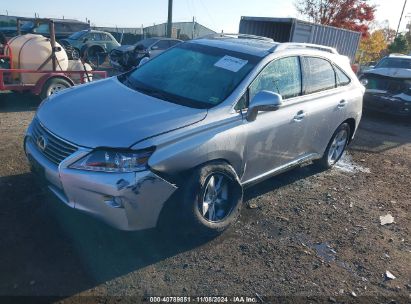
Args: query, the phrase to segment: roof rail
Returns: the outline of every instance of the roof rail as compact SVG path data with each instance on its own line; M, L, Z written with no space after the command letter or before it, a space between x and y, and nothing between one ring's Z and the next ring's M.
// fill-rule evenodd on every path
M237 33L218 33L214 34L210 34L205 36L200 37L200 39L203 38L215 38L234 37L244 39L249 39L265 41L270 42L274 42L274 40L270 38L261 36L245 34Z
M408 56L410 55L406 55L401 53L392 53L388 55L388 57L399 56Z
M287 43L281 43L274 47L270 49L270 52L278 51L288 49L308 48L315 49L335 54L339 54L337 50L335 48L321 45L305 43L296 43L291 42Z

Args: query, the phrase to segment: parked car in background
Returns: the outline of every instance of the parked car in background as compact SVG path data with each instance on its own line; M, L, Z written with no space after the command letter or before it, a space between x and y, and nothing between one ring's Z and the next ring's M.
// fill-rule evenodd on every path
M361 118L364 89L351 69L348 58L340 55L334 49L302 44L276 43L265 38L220 35L181 43L139 67L116 77L62 91L42 103L28 129L24 142L25 151L34 171L45 179L51 191L68 206L95 216L120 229L135 230L156 227L162 213L175 226L185 224L185 231L213 234L221 232L237 220L241 208L244 188L306 162L314 161L321 168L330 168L340 159L347 145L353 138ZM169 199L180 188L178 199Z
M133 45L124 45L120 47L113 49L110 53L110 62L113 67L120 70L128 70L134 67L139 65L140 61L144 58L153 58L157 56L166 50L182 42L182 41L177 39L163 38L149 38L141 41Z
M61 44L62 44L71 58L76 59L82 57L86 57L92 64L103 53L105 57L111 50L120 46L120 45L117 41L110 33L101 31L93 30L84 30L72 34L68 38L60 40Z
M363 73L360 77L360 81L366 88L364 99L364 108L385 113L403 116L411 116L411 56L399 55L391 55L379 61L375 67Z

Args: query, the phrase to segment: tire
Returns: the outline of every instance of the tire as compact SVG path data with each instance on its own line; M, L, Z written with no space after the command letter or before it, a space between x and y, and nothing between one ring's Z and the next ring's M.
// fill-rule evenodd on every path
M324 154L322 158L314 162L321 169L327 170L334 166L339 160L342 156L348 144L351 133L350 127L348 123L343 123L337 128L329 142ZM336 144L338 142L341 144Z
M77 60L81 58L80 51L79 49L75 48L74 47L71 51L71 56L72 60Z
M41 100L43 100L47 98L51 95L64 89L71 87L72 85L71 83L64 79L55 77L48 80L47 80L45 84L43 86L40 95Z
M183 222L185 227L184 231L208 237L209 236L214 236L221 233L237 220L240 214L242 204L243 190L240 184L236 173L232 167L226 163L222 162L212 162L202 167L195 169L184 188L182 194ZM213 178L216 192L212 192L212 180ZM220 184L220 188L216 187Z

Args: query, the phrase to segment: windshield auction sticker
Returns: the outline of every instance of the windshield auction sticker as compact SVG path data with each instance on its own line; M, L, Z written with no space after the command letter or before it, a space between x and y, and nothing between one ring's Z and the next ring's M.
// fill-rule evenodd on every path
M228 70L233 72L237 72L249 62L246 60L241 59L229 56L226 55L214 64L214 66Z

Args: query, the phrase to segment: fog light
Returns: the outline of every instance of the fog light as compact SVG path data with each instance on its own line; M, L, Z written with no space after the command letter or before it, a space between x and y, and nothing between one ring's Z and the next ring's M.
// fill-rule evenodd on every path
M122 199L119 197L114 197L108 196L104 198L104 203L110 207L115 208L123 208L123 206Z

